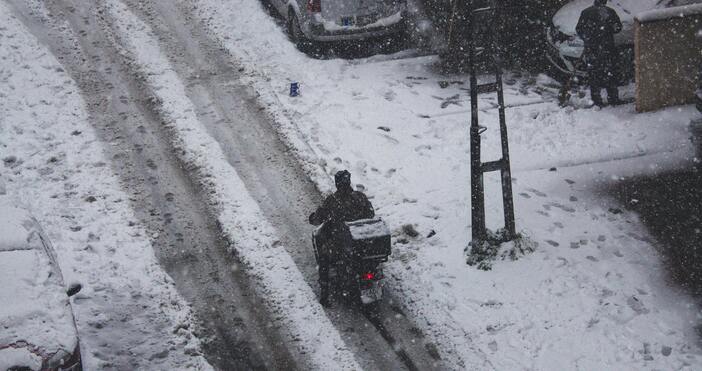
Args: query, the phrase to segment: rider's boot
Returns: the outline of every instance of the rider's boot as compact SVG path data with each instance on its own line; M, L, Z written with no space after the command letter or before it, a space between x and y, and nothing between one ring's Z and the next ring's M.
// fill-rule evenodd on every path
M330 307L329 295L329 291L328 287L323 286L321 287L320 300L320 304L324 307Z

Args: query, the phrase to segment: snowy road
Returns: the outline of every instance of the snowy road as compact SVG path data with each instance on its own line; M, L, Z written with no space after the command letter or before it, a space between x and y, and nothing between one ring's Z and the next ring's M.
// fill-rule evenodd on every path
M114 19L104 13L105 2L86 3L75 0L46 2L46 15L38 4L31 1L12 0L14 10L37 37L49 47L78 85L103 142L108 143L113 168L131 195L131 202L141 220L149 227L159 260L176 283L180 293L190 302L205 332L201 334L207 358L214 366L223 369L264 368L291 369L305 362L270 323L276 314L265 308L253 289L245 267L227 252L229 242L224 237L197 178L174 154L170 131L164 126L154 90L120 49ZM320 195L280 140L256 101L253 91L239 83L238 70L227 53L207 37L186 6L154 2L125 1L128 8L154 31L164 53L183 83L199 120L220 146L270 223L274 226L308 284L316 289L316 268L309 242L310 227L306 223L306 216L320 201ZM438 356L433 345L422 341L422 334L393 302L391 294L377 314L369 315L341 306L326 312L363 369L431 369L438 366Z
M238 268L239 264L226 250L227 243L222 237L195 185L173 156L167 137L162 130L158 116L153 110L141 84L121 61L95 19L96 8L84 6L82 2L53 2L50 15L67 19L74 35L81 35L75 40L66 37L68 33L58 35L35 18L25 2L14 1L15 10L39 37L48 44L80 87L103 141L112 145L113 166L119 174L125 188L131 192L131 200L140 217L150 228L159 259L176 283L181 294L193 305L199 319L207 332L203 335L209 362L223 369L262 368L285 368L294 366L294 360L268 325L269 319L247 286L246 272Z

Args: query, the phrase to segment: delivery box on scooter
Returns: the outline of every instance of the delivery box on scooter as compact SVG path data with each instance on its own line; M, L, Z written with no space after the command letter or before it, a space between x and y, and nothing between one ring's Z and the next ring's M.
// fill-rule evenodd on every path
M349 240L352 254L362 259L370 259L386 261L391 252L391 238L389 229L382 219L364 219L345 223L349 230Z

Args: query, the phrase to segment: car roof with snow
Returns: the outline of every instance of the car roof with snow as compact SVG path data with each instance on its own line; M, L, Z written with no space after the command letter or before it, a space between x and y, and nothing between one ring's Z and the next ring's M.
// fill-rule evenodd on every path
M646 11L671 7L698 3L702 3L702 0L609 0L607 5L615 10L619 16L624 26L624 33L629 29L633 28L633 21L635 16L640 13ZM569 35L574 35L576 26L582 11L588 7L593 6L594 0L573 0L559 9L552 19L554 25L562 32Z
M35 370L41 366L42 360L66 352L72 352L77 344L77 336L73 316L60 272L52 255L51 247L42 235L38 224L27 211L13 206L4 200L0 200L0 283L0 338L0 369L4 370L12 366L25 366Z

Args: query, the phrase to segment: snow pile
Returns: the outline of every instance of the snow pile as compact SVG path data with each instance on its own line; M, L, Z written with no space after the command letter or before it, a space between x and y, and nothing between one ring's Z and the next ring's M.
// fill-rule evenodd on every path
M585 90L573 97L574 106L562 110L557 105L558 85L546 77L511 74L504 75L513 175L518 230L539 247L516 261L497 261L488 273L466 266L463 251L470 237L469 188L468 94L465 76L439 76L433 73L434 57L392 60L383 56L353 61L312 59L297 51L256 0L192 0L201 19L246 71L244 81L252 84L278 123L278 128L322 191L330 191L334 172L349 168L354 183L371 197L377 212L390 226L394 239L393 254L386 268L387 286L433 342L438 342L441 355L448 367L474 369L674 369L702 363L693 330L698 318L693 300L666 284L666 275L652 240L635 215L617 209L617 203L601 193L609 184L625 177L691 165L692 151L686 127L696 112L689 106L636 115L631 104L602 110L586 108ZM489 129L483 136L483 161L497 159L500 149L495 96L486 94L480 97L480 119ZM486 175L487 216L490 229L501 227L499 175ZM304 88L301 97L288 97L289 81L299 81ZM413 224L419 235L410 235L397 226ZM632 95L632 86L622 89L625 97Z
M381 219L371 219L369 220L361 220L354 222L347 223L353 240L364 240L378 237L389 236L390 232L386 224Z
M20 365L28 368L31 370L40 370L42 363L42 359L37 355L30 352L25 346L21 348L7 348L0 350L0 369L6 370L14 366Z
M690 5L653 10L647 11L640 13L636 16L636 20L643 23L658 21L674 18L684 18L686 17L702 15L702 4L693 4L695 5Z
M8 6L0 1L0 104L0 171L6 182L7 196L33 213L54 245L66 282L81 282L84 290L72 300L86 369L116 368L121 369L211 369L199 353L199 340L192 335L190 309L176 291L173 283L158 265L144 227L139 224L103 153L75 84L51 55L12 14ZM3 258L3 264L11 263Z
M247 266L262 297L287 331L288 343L296 346L299 353L309 357L310 366L315 369L360 369L353 356L323 311L310 287L304 284L304 279L290 256L276 237L273 227L267 223L257 204L250 196L239 176L229 163L215 139L208 134L195 115L192 103L187 98L183 84L159 50L158 42L152 35L150 28L136 17L120 1L113 1L108 4L109 14L117 23L125 54L136 63L154 90L169 125L175 135L175 143L183 160L197 169L205 187L211 190L211 198L219 214L218 218L233 249Z
M0 251L21 250L36 248L29 243L31 235L32 229L28 229L26 222L30 219L26 213L10 204L7 197L0 197L0 208L2 211L0 214Z

